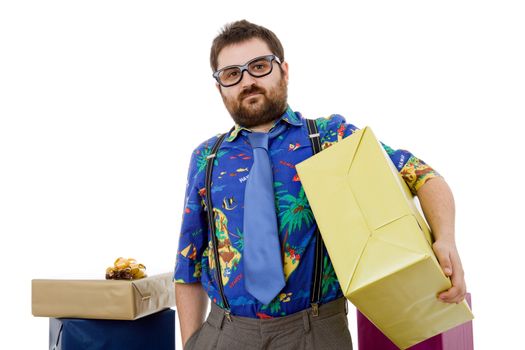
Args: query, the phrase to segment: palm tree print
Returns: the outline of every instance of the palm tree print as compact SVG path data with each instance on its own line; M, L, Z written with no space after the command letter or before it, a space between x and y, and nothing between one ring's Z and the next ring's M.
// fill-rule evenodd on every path
M211 153L211 148L203 148L202 151L196 151L197 156L198 155L196 160L198 169L197 173L198 173L205 169L207 161L207 155L208 157ZM216 155L214 159L214 166L218 166L218 159L228 152L227 150L219 150Z
M271 314L275 314L278 313L281 309L281 304L283 303L290 302L292 293L290 292L288 293L280 293L273 301L268 304L261 307L261 310L265 310L270 309Z
M328 125L331 118L331 116L327 118L320 118L316 119L316 123L319 130L322 131L326 131Z
M326 295L331 288L337 288L337 285L338 281L334 270L331 262L329 261L328 256L324 255L323 266L322 289L322 295Z
M281 231L285 229L291 234L293 232L302 228L303 223L308 226L312 225L314 218L313 214L303 188L301 187L297 197L290 194L281 194L285 191L280 191L281 195L278 199L279 216L281 220Z
M280 226L280 231L285 233L282 243L282 252L285 276L287 280L297 267L300 261L300 254L303 252L296 254L296 247L291 247L287 242L288 238L293 232L301 229L303 225L309 226L313 224L314 218L303 188L301 187L297 197L294 196L283 190L277 192L277 206L279 209L279 216L281 221Z

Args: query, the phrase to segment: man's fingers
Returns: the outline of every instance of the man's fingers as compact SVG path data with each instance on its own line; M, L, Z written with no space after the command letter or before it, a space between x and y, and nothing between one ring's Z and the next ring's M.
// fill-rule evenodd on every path
M450 303L457 303L461 302L464 298L466 294L466 287L463 274L461 269L457 269L459 273L452 275L452 287L447 291L440 294L439 295L440 300Z
M455 253L451 255L451 261L453 268L454 272L454 276L458 279L464 280L464 273L459 255L456 251Z
M444 273L451 278L452 287L446 291L439 294L439 299L444 302L451 303L458 303L462 301L466 294L466 287L464 277L464 273L459 255L454 246L451 246L445 242L436 241L432 246L437 258Z
M435 242L433 245L433 249L436 256L445 275L450 276L453 274L452 264L451 262L449 249L446 249L439 244L439 242Z
M461 289L456 287L452 287L447 291L440 294L439 295L439 299L444 302L451 303L457 303L461 302L464 298L466 294L466 293L461 290Z

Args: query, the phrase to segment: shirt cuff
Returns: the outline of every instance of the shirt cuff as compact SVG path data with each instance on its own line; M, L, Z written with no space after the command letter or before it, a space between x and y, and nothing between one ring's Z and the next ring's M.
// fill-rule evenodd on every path
M176 263L174 273L173 280L177 283L193 283L200 282L201 276L202 271L201 262L196 262L193 260L184 258L179 256Z

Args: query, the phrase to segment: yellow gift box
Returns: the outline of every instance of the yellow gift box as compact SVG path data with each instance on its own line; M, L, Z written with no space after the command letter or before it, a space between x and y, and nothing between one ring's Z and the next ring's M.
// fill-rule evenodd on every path
M101 319L126 320L134 320L175 305L175 299L174 286L172 280L172 273L166 273L135 280L71 280L49 279L32 279L32 312L33 316Z
M417 208L412 194L388 155L370 128L366 127L295 166L314 214L344 295L400 349L405 349L426 339L472 319L473 315L465 300L457 304L445 303L437 299L438 294L452 287L449 277L445 276L432 249L433 238L427 224Z

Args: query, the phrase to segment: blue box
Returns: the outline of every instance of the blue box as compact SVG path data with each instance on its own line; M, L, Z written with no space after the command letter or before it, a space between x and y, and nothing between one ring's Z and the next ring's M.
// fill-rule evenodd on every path
M134 320L107 320L64 318L50 318L50 341L49 346L50 350L171 350L175 350L175 310L165 308L165 310Z

